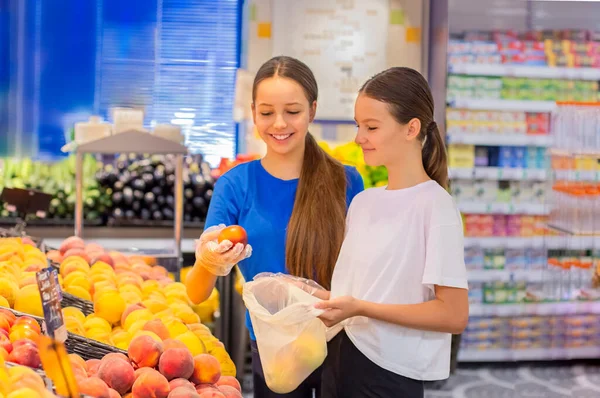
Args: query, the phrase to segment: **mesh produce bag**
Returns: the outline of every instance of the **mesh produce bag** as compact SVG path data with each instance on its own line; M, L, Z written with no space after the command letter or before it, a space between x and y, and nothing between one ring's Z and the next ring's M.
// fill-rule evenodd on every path
M273 392L281 394L292 392L315 370L322 364L327 354L327 329L318 316L324 312L313 307L319 300L288 280L276 274L264 273L256 276L253 281L244 284L243 297L245 304L249 311L256 338L266 383Z

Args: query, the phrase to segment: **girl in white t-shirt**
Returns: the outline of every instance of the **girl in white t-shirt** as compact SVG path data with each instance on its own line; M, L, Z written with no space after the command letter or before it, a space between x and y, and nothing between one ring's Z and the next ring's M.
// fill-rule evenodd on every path
M323 398L383 397L423 397L423 381L444 379L449 376L451 333L460 334L467 325L469 311L466 272L463 254L463 232L460 214L447 190L447 162L444 144L433 118L434 105L429 86L421 74L411 68L395 67L375 75L362 86L355 104L355 118L358 129L356 141L362 148L366 164L370 166L386 166L390 180L386 187L368 189L353 199L347 217L347 231L333 275L330 299L317 304L317 308L326 310L320 318L328 327L342 323L343 331L330 341L322 377L322 394Z

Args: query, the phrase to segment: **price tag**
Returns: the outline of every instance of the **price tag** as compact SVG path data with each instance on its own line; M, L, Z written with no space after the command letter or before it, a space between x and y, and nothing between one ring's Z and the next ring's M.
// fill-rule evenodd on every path
M64 342L67 337L67 331L64 322L60 303L62 299L62 294L60 286L58 282L58 277L57 270L51 266L36 273L36 277L39 291L41 297L45 323L45 331L47 335L60 342Z
M54 340L47 336L40 336L37 343L42 366L47 376L51 379L58 394L62 397L79 398L80 394L78 390L77 383L72 368L67 352L63 344Z

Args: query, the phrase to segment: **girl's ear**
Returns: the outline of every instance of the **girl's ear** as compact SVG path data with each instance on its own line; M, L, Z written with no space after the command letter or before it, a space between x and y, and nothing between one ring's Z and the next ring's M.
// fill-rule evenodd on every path
M411 140L415 139L419 136L421 129L421 123L419 119L418 118L414 118L409 121L407 125L408 129L407 130L407 140Z
M252 115L253 119L253 123L256 124L256 109L255 104L253 101L251 104Z
M311 122L312 123L315 117L316 113L317 102L315 101L314 100L310 107L309 116L309 122Z

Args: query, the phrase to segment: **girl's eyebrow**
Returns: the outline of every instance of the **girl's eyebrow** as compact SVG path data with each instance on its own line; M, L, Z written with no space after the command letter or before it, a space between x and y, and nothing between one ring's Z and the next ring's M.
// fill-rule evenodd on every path
M362 120L362 122L381 122L377 119L371 118L367 118L369 119ZM356 120L355 118L355 122L359 122Z
M296 102L293 102L289 103L284 104L286 105L301 105L300 103ZM259 104L259 105L272 106L274 105L271 104L262 102L260 103Z

